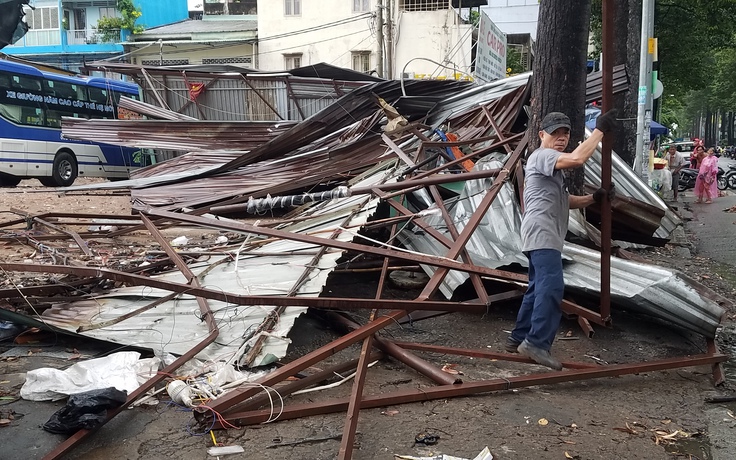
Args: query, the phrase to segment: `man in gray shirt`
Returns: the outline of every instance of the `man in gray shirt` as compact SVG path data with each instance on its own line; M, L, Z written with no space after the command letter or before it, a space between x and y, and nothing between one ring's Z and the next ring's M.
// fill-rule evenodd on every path
M611 132L616 125L615 110L599 116L596 121L596 128L590 137L569 153L564 152L570 140L570 120L564 113L552 112L544 116L539 133L542 145L528 157L525 169L524 203L525 209L521 226L522 250L529 260L529 284L518 313L516 325L504 348L509 352L519 352L539 364L558 370L562 369L561 363L550 355L550 350L561 319L561 303L564 291L564 283L562 267L562 251L568 226L569 209L583 208L612 195L600 188L593 194L582 196L569 195L565 187L562 170L581 167L592 155L605 133Z

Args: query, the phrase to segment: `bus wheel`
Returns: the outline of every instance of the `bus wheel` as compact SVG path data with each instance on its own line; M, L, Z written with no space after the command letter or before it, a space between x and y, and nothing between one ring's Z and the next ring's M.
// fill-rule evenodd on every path
M78 167L76 159L73 154L67 151L59 151L56 156L53 163L52 179L55 185L63 187L72 185L77 177L78 173Z

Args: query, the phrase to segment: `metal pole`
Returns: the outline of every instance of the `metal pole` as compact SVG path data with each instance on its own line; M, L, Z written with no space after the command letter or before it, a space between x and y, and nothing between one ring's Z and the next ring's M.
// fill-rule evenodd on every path
M649 50L649 40L652 35L653 25L654 0L642 0L642 21L640 55L639 84L637 107L637 132L636 153L634 169L646 183L649 183L648 158L648 147L650 135L651 109L651 73L652 59Z
M601 210L601 244L600 307L601 319L606 323L610 317L610 308L611 236L611 202L607 197L600 202ZM613 56L614 38L613 34L614 24L614 9L613 0L604 0L602 6L602 42L604 56ZM613 108L613 93L612 89L613 71L613 60L604 58L602 72L602 109L604 113ZM611 133L607 133L602 140L602 152L601 185L604 190L611 190L611 155L613 144Z
M384 31L383 8L383 0L377 0L377 16L376 14L377 22L376 26L377 36L377 47L376 68L378 77L384 78L384 56L383 52L384 40Z
M392 22L393 8L393 0L386 0L386 44L387 42L386 51L387 60L386 69L386 79L394 79L394 67L393 58L394 60L393 51L393 26Z

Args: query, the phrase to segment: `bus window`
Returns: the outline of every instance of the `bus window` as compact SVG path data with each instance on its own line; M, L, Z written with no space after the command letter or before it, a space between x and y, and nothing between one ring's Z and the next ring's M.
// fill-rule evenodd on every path
M83 86L69 83L50 80L45 80L44 83L45 88L44 89L47 94L57 97L82 101L87 101L87 96Z
M11 87L18 89L40 92L41 90L41 84L40 80L35 78L22 75L12 75L12 80Z
M62 117L66 117L83 118L87 119L88 117L84 114L63 111L51 110L46 110L46 126L57 128L61 128Z
M4 72L0 72L0 88L4 89L6 88L10 88L11 86L11 82L10 75Z
M104 104L108 104L108 95L107 90L102 89L94 87L88 87L89 95L89 100L93 102Z

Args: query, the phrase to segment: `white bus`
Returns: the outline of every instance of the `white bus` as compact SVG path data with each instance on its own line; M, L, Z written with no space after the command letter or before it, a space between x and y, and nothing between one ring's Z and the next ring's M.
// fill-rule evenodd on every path
M0 60L0 186L8 187L17 185L22 179L36 178L45 186L71 186L78 176L114 179L125 179L133 169L143 166L148 157L135 149L92 142L61 139L61 117L96 118L118 118L118 102L121 95L136 98L140 97L138 85L110 79L79 76L74 77L42 71L34 67L23 64Z

